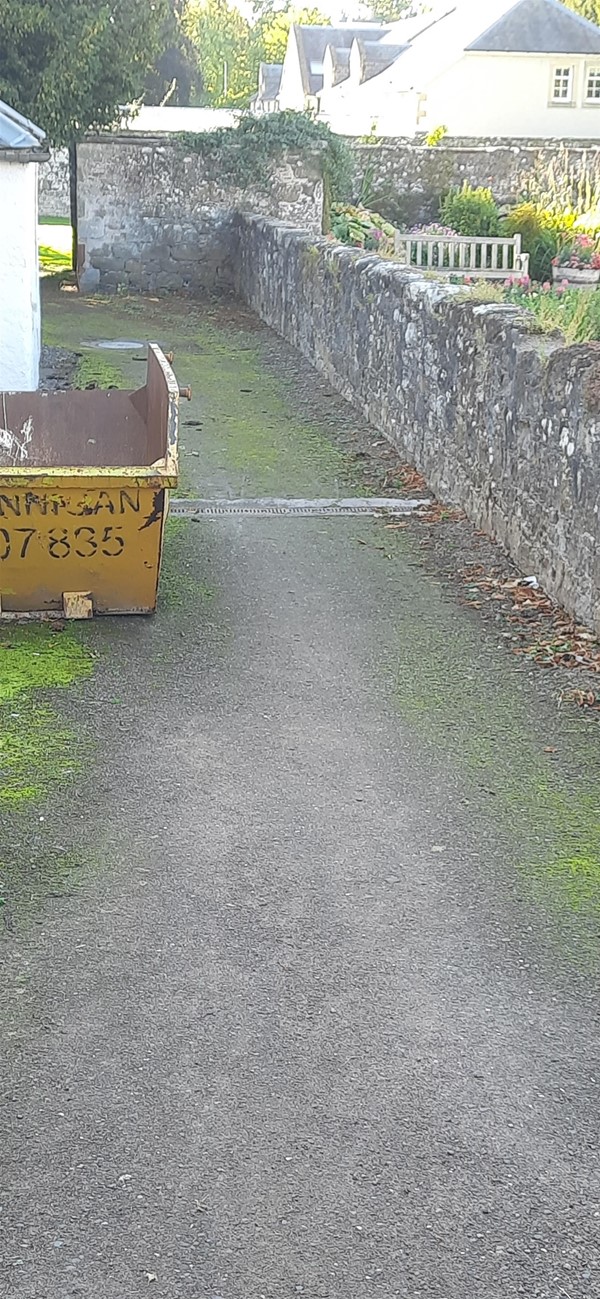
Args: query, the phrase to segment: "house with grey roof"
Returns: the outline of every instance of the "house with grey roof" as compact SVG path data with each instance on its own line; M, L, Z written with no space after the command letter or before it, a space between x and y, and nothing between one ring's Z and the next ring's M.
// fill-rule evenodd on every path
M279 93L279 105L281 109L293 109L299 111L318 111L320 94L324 85L324 63L326 52L330 46L344 59L344 55L349 56L354 41L358 39L366 41L379 39L390 29L379 24L345 24L337 27L292 25L289 36L281 77Z
M14 390L28 391L37 389L39 378L40 340L40 306L38 252L38 163L47 160L44 132L0 100L0 392Z
M257 94L251 102L251 110L258 115L275 112L279 110L279 95L283 68L283 64L272 64L261 62L259 66L259 81Z
M282 108L312 109L337 132L352 135L411 136L444 127L452 136L581 139L600 140L600 28L554 0L435 0L420 11L387 26L379 24L292 28L281 77L279 103Z

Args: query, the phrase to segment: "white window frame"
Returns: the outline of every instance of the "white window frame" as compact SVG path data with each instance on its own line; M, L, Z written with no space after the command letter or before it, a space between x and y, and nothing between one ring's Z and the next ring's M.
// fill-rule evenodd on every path
M552 66L550 90L550 103L555 106L568 106L573 104L574 100L574 83L575 79L574 66L562 64ZM558 96L556 92L559 79L563 81L567 78L566 82L567 96Z
M591 105L600 107L600 56L596 63L587 65L585 69L585 103ZM595 78L598 93L593 95L589 94L590 86L590 81Z

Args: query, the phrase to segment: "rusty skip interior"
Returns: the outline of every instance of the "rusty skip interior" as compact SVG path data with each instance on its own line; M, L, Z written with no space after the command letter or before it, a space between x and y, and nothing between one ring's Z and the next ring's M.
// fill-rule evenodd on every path
M115 468L132 466L151 467L166 460L169 454L172 422L169 407L171 399L179 393L175 377L160 349L149 344L146 385L135 391L112 389L75 390L46 393L36 392L0 393L0 471L66 467L79 469L98 466Z

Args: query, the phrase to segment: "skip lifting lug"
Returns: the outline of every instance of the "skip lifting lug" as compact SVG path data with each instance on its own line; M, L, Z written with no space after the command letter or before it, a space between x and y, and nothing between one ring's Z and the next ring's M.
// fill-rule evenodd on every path
M185 387L179 387L179 394L180 398L190 401L192 400L192 389L190 385ZM172 366L174 362L174 352L170 351L164 355L168 363Z

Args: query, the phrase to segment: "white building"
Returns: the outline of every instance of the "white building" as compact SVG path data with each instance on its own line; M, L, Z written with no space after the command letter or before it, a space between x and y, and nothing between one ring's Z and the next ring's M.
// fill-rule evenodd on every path
M238 119L235 110L188 106L173 106L169 105L155 106L146 104L133 106L123 110L121 129L143 134L196 133L210 132L221 127L235 127Z
M283 64L269 64L261 62L259 66L259 76L258 91L251 103L251 109L257 116L278 111L280 106L279 101L279 95L283 69Z
M48 157L43 148L44 133L0 100L0 391L32 391L38 387L41 338L38 251L38 165Z
M379 40L390 29L379 24L346 24L338 27L326 26L303 26L295 25L291 27L279 85L278 105L281 110L287 109L318 112L320 97L324 84L324 62L328 48L332 46L348 55L355 41ZM276 65L264 65L268 68Z
M459 0L434 0L428 11L386 26L294 27L290 33L278 96L279 108L312 109L337 132L352 135L410 136L444 127L451 136L600 139L600 28L571 11L557 0Z

